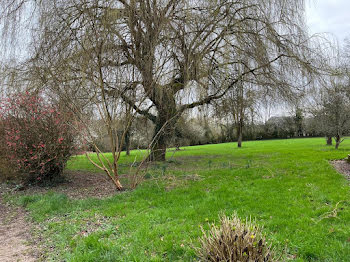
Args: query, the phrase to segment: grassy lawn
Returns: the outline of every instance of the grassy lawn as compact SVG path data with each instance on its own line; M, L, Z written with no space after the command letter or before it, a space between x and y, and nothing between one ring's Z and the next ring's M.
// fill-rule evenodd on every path
M251 216L262 226L277 250L283 250L298 261L350 261L350 191L349 182L328 163L329 160L345 158L350 151L350 140L345 140L338 150L325 146L325 139L291 139L289 140L257 141L243 143L243 148L238 149L234 143L188 147L174 154L169 152L170 162L153 165L148 171L150 179L145 180L135 191L127 191L106 199L94 199L74 200L53 192L42 195L20 196L11 197L12 200L25 206L29 210L33 220L39 223L38 232L42 237L49 259L61 261L195 261L196 257L192 247L198 244L197 239L201 235L200 226L206 226L210 222L217 222L220 213L231 214L236 211L242 219ZM67 169L97 171L83 156L77 156L70 161ZM125 172L128 163L132 162L137 154L143 154L136 151L129 157L122 156L122 172ZM332 217L327 213L335 209L337 204L336 216Z

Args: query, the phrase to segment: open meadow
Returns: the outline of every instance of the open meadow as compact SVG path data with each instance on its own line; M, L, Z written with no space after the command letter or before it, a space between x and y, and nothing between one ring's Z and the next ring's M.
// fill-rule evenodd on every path
M350 46L349 1L257 0L184 1L178 0L97 0L72 1L52 0L0 0L0 262L119 262L197 261L204 262L262 262L293 261L350 262Z
M350 192L349 181L335 170L328 161L345 158L350 150L350 140L345 140L338 150L325 145L325 140L320 138L312 139L295 139L245 142L242 148L237 148L235 143L185 147L175 153L170 150L167 154L168 161L164 163L154 163L148 169L143 182L134 190L128 190L101 198L93 197L74 199L53 189L45 193L33 194L26 192L7 196L7 200L25 207L34 223L34 233L47 261L196 261L194 247L198 246L198 238L202 235L200 227L208 228L208 223L217 223L221 214L232 215L235 211L241 219L252 217L264 230L275 249L287 259L298 261L349 261L350 253ZM67 168L70 172L99 172L87 160L85 156L76 156L71 159ZM121 163L122 173L127 171L128 163L132 163L139 152L134 150L129 157L122 155Z

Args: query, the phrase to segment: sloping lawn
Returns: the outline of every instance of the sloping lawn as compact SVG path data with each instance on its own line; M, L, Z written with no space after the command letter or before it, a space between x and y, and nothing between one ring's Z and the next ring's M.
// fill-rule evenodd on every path
M234 143L188 147L174 154L169 152L170 161L153 165L149 168L146 180L135 191L127 191L106 199L94 199L74 200L53 192L42 195L18 195L10 198L15 202L23 205L29 210L33 220L39 224L37 234L41 234L44 248L47 252L48 260L67 261L195 261L196 257L192 247L198 244L197 239L201 234L200 225L207 227L208 222L217 222L220 213L231 214L236 211L242 219L251 216L262 226L277 250L298 261L350 261L350 183L329 164L329 160L345 158L350 151L350 140L345 140L338 150L325 146L325 139L291 139L289 140L257 141L244 143L243 148L238 149ZM83 155L72 159L68 166L70 170L96 171ZM131 157L122 157L122 171L126 172L127 163L131 163L139 152L134 151Z

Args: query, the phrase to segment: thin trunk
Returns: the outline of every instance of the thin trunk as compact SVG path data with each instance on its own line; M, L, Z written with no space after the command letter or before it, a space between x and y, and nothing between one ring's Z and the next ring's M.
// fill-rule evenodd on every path
M244 121L240 120L238 125L237 126L237 144L240 149L242 147L243 133L243 122Z
M125 145L126 155L129 156L130 154L130 142L131 144L130 136L130 132L128 129L127 132L125 134Z
M116 187L116 189L120 191L123 190L123 186L121 184L119 180L118 172L117 168L112 168L112 164L98 148L96 145L95 145L98 161L100 164L91 159L88 153L85 153L86 156L91 163L96 167L100 169L105 172L112 181ZM103 160L105 160L111 170L108 169ZM113 174L112 176L111 172L112 170ZM101 159L101 155L102 153L102 157Z
M238 142L237 140L238 146L240 149L242 146L242 134L241 132L238 136Z
M335 138L336 143L335 148L336 149L338 149L341 142L341 136L339 135L338 134Z
M337 142L335 148L336 149L338 149L340 144L341 143Z
M331 147L332 143L332 138L333 137L329 136L327 138L327 145L330 145Z
M113 181L118 191L122 191L123 189L123 187L120 182L118 178L116 179L113 180Z

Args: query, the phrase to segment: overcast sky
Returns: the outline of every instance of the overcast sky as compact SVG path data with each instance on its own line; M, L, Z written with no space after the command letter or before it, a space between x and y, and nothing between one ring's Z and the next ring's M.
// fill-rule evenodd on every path
M309 32L313 34L316 33L330 33L334 35L338 40L341 45L345 37L350 37L350 0L309 0L306 4L306 12L307 20L309 28Z

